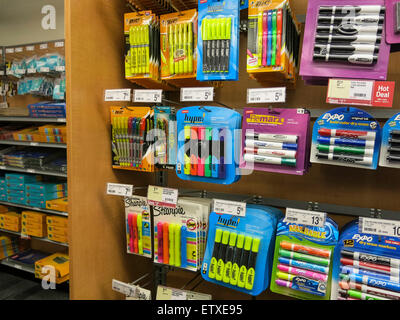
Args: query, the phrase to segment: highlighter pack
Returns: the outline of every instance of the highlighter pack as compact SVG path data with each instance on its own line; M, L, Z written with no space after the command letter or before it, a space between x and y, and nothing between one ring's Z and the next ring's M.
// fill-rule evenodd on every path
M127 250L128 253L135 254L151 258L152 256L152 239L151 234L152 230L151 225L150 206L148 205L147 198L138 196L124 198L125 205Z
M400 113L398 113L388 120L384 126L382 132L382 139L380 160L379 165L385 167L400 168Z
M332 280L332 300L400 300L400 282L399 278L400 256L400 238L391 236L380 236L361 232L360 227L361 220L357 219L347 224L343 229L340 236L338 245L335 250Z
M240 166L243 170L255 170L302 175L309 169L309 136L310 114L303 109L251 108L244 108L243 114L242 137L242 154Z
M227 108L203 106L189 107L180 109L177 114L178 146L176 172L179 178L186 180L224 184L230 184L239 180L238 168L240 147L236 141L240 141L241 116L238 112Z
M313 132L311 152L311 162L369 169L376 169L378 164L381 140L381 131L379 123L369 114L363 110L349 107L342 107L328 111L317 119L314 125Z
M339 232L338 227L332 219L328 218L327 219L324 227L309 226L285 222L283 218L278 225L271 283L271 291L276 293L298 298L298 299L321 300L329 300L331 290L332 260L334 249L338 241Z
M255 296L266 290L269 284L270 280L276 228L278 222L282 215L281 211L277 209L269 207L257 205L247 205L245 217L241 217L230 215L212 212L210 216L207 244L201 273L203 278L208 281Z

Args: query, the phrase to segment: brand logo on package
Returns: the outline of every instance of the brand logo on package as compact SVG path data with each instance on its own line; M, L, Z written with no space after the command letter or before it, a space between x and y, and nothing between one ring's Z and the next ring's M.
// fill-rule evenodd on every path
M337 114L331 115L330 113L326 113L323 117L322 119L328 121L326 122L335 121L340 121L344 120L344 117L346 117L342 114Z
M204 121L205 114L202 115L204 116L190 116L187 114L185 114L184 121L186 123L193 123L191 124L199 123L203 123Z
M265 7L270 5L271 4L271 0L265 0L263 1L253 1L250 3L250 7L253 8L257 8L262 6L264 7L265 5Z
M285 121L285 119L284 118L276 117L277 116L263 115L251 114L249 118L246 120L248 124L249 123L255 123L268 124L283 125Z

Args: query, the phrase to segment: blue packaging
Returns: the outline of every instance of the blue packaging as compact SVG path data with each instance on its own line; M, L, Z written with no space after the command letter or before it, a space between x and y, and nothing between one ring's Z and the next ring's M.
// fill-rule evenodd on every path
M249 6L248 0L240 0L240 10L243 10L248 9L248 4Z
M382 136L381 153L379 162L379 166L385 167L400 168L400 113L397 113L386 122L382 130Z

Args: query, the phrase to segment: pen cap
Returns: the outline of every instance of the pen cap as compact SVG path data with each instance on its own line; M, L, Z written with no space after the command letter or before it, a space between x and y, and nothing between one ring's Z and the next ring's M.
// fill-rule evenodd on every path
M222 244L226 244L224 245L228 244L230 233L229 231L223 231L222 242Z
M245 237L243 234L239 234L241 235L238 235L237 240L237 248L242 249L244 245L244 241Z
M223 39L222 35L224 34L222 33L223 27L223 22L224 18L219 18L218 20L217 18L215 30L216 31L215 38L216 39L218 40Z
M225 27L226 28L225 31L225 39L231 39L231 30L232 18L227 18L227 21Z
M244 249L248 251L250 251L251 247L252 239L253 241L252 237L248 236L246 236L245 239Z
M205 19L206 21L206 28L207 40L211 40L213 39L212 36L212 21L214 20L209 19Z
M216 229L215 242L220 243L222 238L222 233L223 233L222 229Z
M190 23L187 23L188 32L189 36L189 43L192 43L193 41L193 29L192 22L188 22Z
M254 240L253 238L252 252L253 252L257 253L259 250L260 243L260 239L259 238L255 238Z
M237 234L235 232L231 232L230 235L229 242L229 246L235 246L237 237Z
M184 129L184 134L185 140L190 140L191 138L191 127L189 126L185 126Z

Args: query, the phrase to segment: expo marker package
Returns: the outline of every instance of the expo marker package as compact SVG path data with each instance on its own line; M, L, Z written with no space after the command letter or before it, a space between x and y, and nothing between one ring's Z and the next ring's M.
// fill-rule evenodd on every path
M380 159L379 166L385 167L400 168L400 113L398 113L388 120L384 126L382 132L382 139Z
M337 245L339 234L338 226L333 220L328 217L324 227L309 226L286 222L282 219L278 224L273 266L270 289L273 292L301 299L320 300L329 300L331 289L332 261L335 246Z
M203 106L196 106L183 108L178 111L177 116L178 148L176 170L178 177L184 180L188 180L221 184L230 184L240 179L239 169L240 145L237 141L240 141L241 115L237 112L227 108Z
M331 300L400 300L400 238L392 236L382 236L361 232L360 227L361 220L357 219L347 224L342 231L334 255L332 279L332 289Z
M271 266L273 255L276 226L280 218L283 216L281 211L275 208L257 205L247 205L245 217L241 217L213 212L210 214L209 227L206 250L201 271L202 277L206 280L236 290L255 296L266 290L270 282Z
M317 119L314 125L313 131L311 151L311 162L368 169L377 169L381 140L381 129L378 121L365 111L360 109L349 107L342 107L328 111Z
M238 0L199 0L198 8L199 12L198 23L198 41L197 80L206 81L238 80L239 72L239 37L240 9Z

